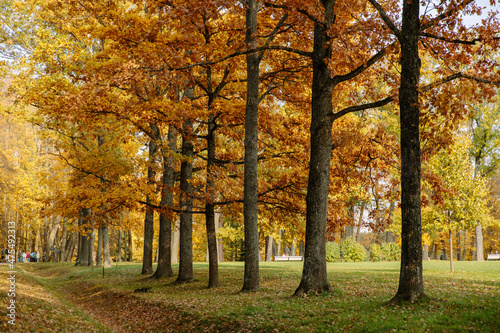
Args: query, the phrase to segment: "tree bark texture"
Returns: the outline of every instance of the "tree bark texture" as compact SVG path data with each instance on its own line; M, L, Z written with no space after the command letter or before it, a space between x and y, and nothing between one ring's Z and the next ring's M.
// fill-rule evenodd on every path
M326 261L326 235L327 213L330 173L330 165L332 141L332 95L333 85L331 81L331 74L325 61L331 57L331 47L330 38L327 31L334 20L333 14L335 1L329 0L320 1L324 7L326 25L316 22L314 26L314 41L312 62L313 66L312 99L312 107L309 173L306 201L306 227L304 263L301 282L293 295L297 296L306 293L316 293L331 292L332 290L327 278Z
M150 206L151 202L149 194L146 198L146 209L144 223L144 236L143 259L142 274L153 274L153 249L154 227L154 209ZM147 173L148 175L148 184L154 184L156 173L154 166L158 150L158 146L155 140L160 136L157 132L158 127L154 124L151 124L150 128L154 134L154 138L151 138L149 142L149 164Z
M401 53L401 83L399 91L401 146L401 183L402 243L401 264L398 290L391 302L397 302L404 301L413 302L425 296L423 283L422 258L421 211L421 163L420 154L418 88L421 64L419 56L418 44L420 28L419 13L419 1L413 0L403 2L402 27L400 35Z
M77 255L78 259L77 260L77 265L84 266L90 266L92 262L91 257L91 237L90 220L89 222L90 216L90 209L82 209L80 212L79 222L80 230L80 240L79 251ZM48 252L46 252L48 256Z
M245 117L245 130L244 147L245 151L244 162L244 235L245 253L244 280L242 291L256 291L260 289L259 266L259 259L260 255L259 246L258 221L258 181L257 170L258 162L257 158L258 152L258 116L259 94L259 68L260 62L258 53L252 53L246 55L247 67L247 93ZM246 41L247 47L252 48L257 45L257 17L259 6L259 2L255 0L248 0L246 12Z
M122 229L121 227L118 231L117 244L117 262L121 262L122 260Z
M159 225L158 262L157 268L153 277L155 278L170 277L174 275L171 265L171 245L172 233L173 209L173 189L175 182L175 175L173 154L177 151L176 143L177 133L174 127L170 126L167 136L168 138L168 151L162 151L164 171L163 171L161 195L160 205L161 209L159 219Z
M193 145L189 137L192 126L192 122L188 120L184 127L186 133L183 134L181 152L183 156L183 160L181 163L180 188L180 198L179 202L181 210L180 222L179 259L179 272L176 282L180 283L191 282L193 281L193 265L192 242L192 214L193 204L192 193L193 191L191 182L192 176L192 171Z
M128 261L131 262L133 261L133 241L132 232L130 228L128 231Z
M484 251L483 238L482 225L478 224L475 229L475 233L476 253L476 260L479 261L484 261Z
M215 133L216 127L214 115L210 115L210 118L208 122L207 145L207 180L206 182L207 200L205 204L206 229L207 233L208 257L209 261L209 279L208 288L214 288L219 287L218 264L217 245L217 241L215 227L215 215L214 196L215 186L213 169L215 166L216 159L215 150ZM209 108L211 104L209 101Z
M103 267L107 268L111 267L111 257L110 253L109 236L109 229L107 225L105 225L101 227L102 235L102 239L103 247L102 252L103 250Z
M102 266L102 249L103 245L102 232L102 226L98 228L98 243L96 261L96 266Z

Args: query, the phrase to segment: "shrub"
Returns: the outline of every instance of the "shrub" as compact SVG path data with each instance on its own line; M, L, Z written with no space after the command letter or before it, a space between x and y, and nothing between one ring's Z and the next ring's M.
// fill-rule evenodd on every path
M348 237L341 242L340 250L342 257L345 261L352 262L364 261L367 256L366 250L364 246L356 242L355 237Z
M326 261L328 262L332 262L336 261L340 259L340 247L338 243L334 242L327 242L326 245Z
M378 244L373 244L370 246L369 253L369 259L372 261L377 262L383 260L383 254L381 246Z
M400 259L401 254L401 250L398 244L391 242L393 243L386 243L382 244L381 248L383 255L384 259L388 261L396 261Z

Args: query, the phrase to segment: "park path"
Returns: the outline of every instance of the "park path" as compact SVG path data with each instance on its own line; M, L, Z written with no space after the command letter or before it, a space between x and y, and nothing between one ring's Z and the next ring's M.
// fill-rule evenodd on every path
M204 318L196 314L186 312L180 309L164 303L150 301L141 295L130 292L118 293L100 288L85 281L71 278L66 282L55 287L44 281L44 273L27 264L18 264L16 278L16 328L7 323L6 302L2 302L0 313L2 320L1 332L180 332L252 332L238 323L221 321L216 318ZM2 300L8 300L7 294L9 287L7 277L8 266L1 265L0 295Z
M3 262L0 266L0 315L1 321L0 332L7 332L111 332L111 331L87 315L72 304L68 302L52 291L35 278L23 272L20 263L18 267L11 268ZM8 316L7 308L12 298L15 302L15 326L8 322L12 319ZM14 298L9 296L15 288L15 294ZM7 280L14 276L15 279ZM13 289L11 289L11 281L13 285Z

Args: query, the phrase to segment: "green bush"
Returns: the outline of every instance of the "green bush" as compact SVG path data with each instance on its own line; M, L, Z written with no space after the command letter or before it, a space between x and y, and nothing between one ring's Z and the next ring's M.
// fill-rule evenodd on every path
M400 259L401 254L401 250L398 244L391 242L393 243L386 243L382 244L381 248L383 255L384 259L388 261L396 261Z
M355 237L348 237L341 242L340 249L341 255L344 260L350 262L354 262L365 261L367 256L366 250L364 246L356 242Z
M332 262L336 261L340 259L340 247L338 243L334 242L327 242L326 245L326 261L328 262Z
M369 253L369 257L370 261L378 262L379 261L383 260L384 255L383 254L381 246L378 244L373 244L370 246Z

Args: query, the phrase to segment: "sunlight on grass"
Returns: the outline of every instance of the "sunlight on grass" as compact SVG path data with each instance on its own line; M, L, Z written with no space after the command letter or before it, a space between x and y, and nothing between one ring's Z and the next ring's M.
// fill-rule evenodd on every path
M445 261L424 261L424 276L426 292L432 299L426 302L401 306L384 306L384 302L390 299L396 292L399 275L399 262L329 263L327 267L330 281L335 293L297 298L290 297L301 280L302 262L262 262L260 266L261 290L255 293L239 293L243 279L243 263L220 263L220 273L221 287L214 290L208 289L208 263L195 263L195 281L188 284L174 284L175 277L159 280L153 280L141 275L141 263L121 263L105 270L105 278L102 277L102 268L75 267L70 264L50 264L25 267L30 273L38 276L56 290L70 291L81 286L90 286L95 298L102 292L125 295L149 302L155 306L167 307L170 311L190 314L207 325L225 325L233 323L254 331L276 330L280 332L330 332L334 331L371 332L404 331L414 332L437 331L455 331L484 332L486 326L490 332L500 331L498 312L500 305L500 264L496 262L455 262L456 273L449 273L449 263ZM152 287L152 292L143 294L132 293L134 289L145 286ZM174 272L179 268L174 264Z

